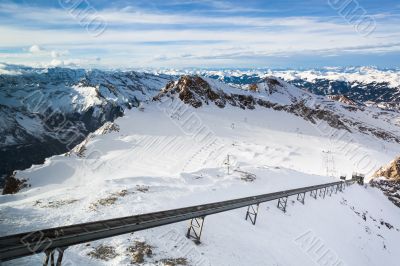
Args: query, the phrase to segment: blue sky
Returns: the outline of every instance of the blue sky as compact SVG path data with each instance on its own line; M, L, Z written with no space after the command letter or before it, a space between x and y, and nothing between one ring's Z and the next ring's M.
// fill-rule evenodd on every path
M13 1L0 0L0 62L41 66L63 66L76 65L84 67L115 68L139 68L144 67L183 68L187 67L210 68L300 68L309 68L325 66L374 65L381 67L400 67L400 2L393 0L318 0L298 1L292 0L268 1L243 1L181 0L129 1L83 0L29 1L25 0Z

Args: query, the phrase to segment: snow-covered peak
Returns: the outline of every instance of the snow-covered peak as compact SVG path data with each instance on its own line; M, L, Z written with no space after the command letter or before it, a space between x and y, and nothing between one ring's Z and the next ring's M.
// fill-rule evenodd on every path
M266 68L260 69L248 69L244 70L240 69L210 70L187 69L185 70L160 70L155 72L176 75L199 75L217 78L229 82L238 83L249 84L250 81L256 78L261 79L271 76L278 77L287 81L292 81L298 79L306 80L312 82L320 79L324 79L333 81L356 82L365 84L374 83L388 83L390 87L396 88L400 86L400 73L399 69L380 69L376 67L366 66L359 67L327 67L315 69L305 69L301 70L295 69L270 69Z
M158 100L164 97L176 96L185 103L191 105L196 108L213 103L221 108L225 107L227 104L240 107L253 109L257 100L263 101L267 101L280 104L291 104L305 99L310 98L310 94L276 77L267 77L261 81L243 88L233 86L211 78L194 75L185 75L177 80L168 84L155 99Z
M269 77L266 77L261 81L257 83L249 85L249 89L254 91L265 92L268 94L272 94L277 92L281 92L286 89L292 86L281 79L276 77L271 76L267 76Z
M291 104L297 102L304 102L309 100L313 98L315 99L320 98L302 89L296 87L280 78L272 76L267 76L260 81L256 83L251 84L246 87L249 91L257 92L261 95L257 96L265 99L265 97L268 101L280 104Z
M161 91L162 92L153 99L160 100L164 97L177 97L185 103L190 105L196 108L213 103L222 109L228 102L232 105L236 105L236 102L233 96L240 93L245 94L248 92L235 88L215 80L208 78L197 76L184 75L178 80L170 83Z
M271 71L272 73L285 79L286 80L290 80L301 79L309 81L315 81L319 79L323 79L339 81L343 81L352 83L355 82L363 84L376 83L388 83L390 87L396 88L400 86L400 72L397 70L382 70L372 67L360 67L358 68L336 68L316 70L310 70L300 71L296 70L280 71Z

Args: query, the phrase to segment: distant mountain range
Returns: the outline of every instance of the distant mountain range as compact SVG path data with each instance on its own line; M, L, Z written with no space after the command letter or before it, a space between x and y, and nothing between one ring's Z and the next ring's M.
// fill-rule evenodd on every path
M369 67L360 67L356 68L330 68L314 70L258 70L243 70L205 71L187 71L179 72L165 71L164 73L182 74L186 73L197 74L213 78L230 84L239 86L246 85L261 81L265 76L276 76L296 86L307 90L318 95L342 95L359 102L377 106L388 109L398 109L400 106L400 70L391 69L385 70L381 70Z

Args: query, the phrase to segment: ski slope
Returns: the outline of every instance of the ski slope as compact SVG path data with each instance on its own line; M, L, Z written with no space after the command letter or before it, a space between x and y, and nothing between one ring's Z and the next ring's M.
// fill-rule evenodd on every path
M378 168L398 155L400 145L357 132L351 132L352 141L325 135L321 127L329 127L324 122L318 126L290 113L257 107L253 110L245 110L227 105L224 109L211 105L195 108L183 104L175 97L165 101L144 103L140 108L125 111L125 116L117 119L113 131L107 124L92 134L70 154L57 156L47 159L44 165L37 165L27 170L17 172L17 177L25 179L30 186L17 194L0 196L1 235L89 221L132 215L254 195L335 181L343 174L349 176L353 172L366 172L360 158L373 158L372 164ZM89 245L78 245L65 250L64 263L75 265L130 265L133 257L127 249L135 241L143 241L152 246L153 255L145 258L143 265L164 265L161 261L168 258L186 258L191 265L399 265L400 255L397 251L400 241L400 211L378 189L354 185L341 194L316 200L308 196L304 206L290 197L286 214L276 208L276 202L261 204L256 226L244 220L246 210L242 209L206 217L201 245L196 245L184 237L188 223L181 223L94 242ZM104 261L87 255L101 244L114 247L117 256ZM4 265L40 265L44 256L39 255L8 262ZM248 174L255 175L255 180L247 180ZM338 130L338 136L348 131Z

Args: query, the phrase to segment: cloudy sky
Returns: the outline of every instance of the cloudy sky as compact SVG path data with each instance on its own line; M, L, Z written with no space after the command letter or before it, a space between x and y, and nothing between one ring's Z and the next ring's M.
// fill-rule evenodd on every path
M41 66L76 65L85 67L116 68L164 67L171 68L197 67L202 68L247 68L260 67L283 68L360 65L375 65L381 67L400 67L400 2L396 0L310 0L306 1L290 0L224 0L220 1L214 0L119 0L115 1L103 0L22 0L16 1L0 0L0 62Z

